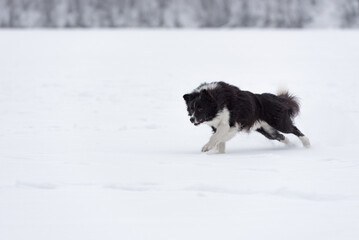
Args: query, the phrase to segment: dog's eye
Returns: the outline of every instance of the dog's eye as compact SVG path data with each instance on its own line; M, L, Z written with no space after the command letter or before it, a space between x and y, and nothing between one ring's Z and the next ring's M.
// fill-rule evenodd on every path
M203 109L203 108L199 106L197 109L197 111L201 112Z

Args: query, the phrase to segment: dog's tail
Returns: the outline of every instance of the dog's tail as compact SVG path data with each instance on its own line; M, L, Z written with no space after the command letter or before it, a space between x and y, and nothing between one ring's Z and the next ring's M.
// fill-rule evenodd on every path
M299 114L300 109L300 105L299 101L297 97L289 93L290 92L286 89L279 89L277 92L277 96L284 101L284 102L289 108L289 113L291 118L293 118Z

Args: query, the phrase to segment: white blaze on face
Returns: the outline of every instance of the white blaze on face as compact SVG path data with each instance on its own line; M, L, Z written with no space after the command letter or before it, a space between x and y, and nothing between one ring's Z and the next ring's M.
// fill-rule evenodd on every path
M193 123L196 125L200 124L199 123L199 122L195 116L195 110L193 111L193 112L191 116L190 117L192 123L192 119L194 119ZM194 104L193 108L194 106L194 109L195 109L195 104Z
M196 125L200 124L198 120L197 121L196 116L195 118L193 113L191 117L192 119L193 117L194 121L193 123Z

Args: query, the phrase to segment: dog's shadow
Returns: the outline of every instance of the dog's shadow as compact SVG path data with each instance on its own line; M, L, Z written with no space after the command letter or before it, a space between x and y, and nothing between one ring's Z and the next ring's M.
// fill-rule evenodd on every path
M289 151L299 149L295 146L285 146L283 147L269 147L251 148L246 148L230 149L226 151L226 154L231 154L250 155L264 154L268 153L279 152Z
M296 145L289 145L287 146L276 146L262 147L254 148L256 147L246 148L231 148L227 149L225 153L219 153L215 151L208 152L207 155L258 155L287 152L306 150Z
M215 150L212 150L208 152L202 152L193 150L189 151L173 152L171 151L172 155L174 153L184 155L200 155L217 156L238 155L261 155L265 154L282 153L294 151L299 151L303 150L304 151L305 149L300 147L296 145L292 145L288 146L275 146L261 147L255 148L257 147L243 148L238 147L236 148L227 148L226 152L224 153L219 153Z

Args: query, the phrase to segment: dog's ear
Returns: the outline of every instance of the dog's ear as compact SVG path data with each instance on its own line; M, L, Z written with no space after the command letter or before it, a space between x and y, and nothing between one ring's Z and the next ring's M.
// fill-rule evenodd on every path
M203 89L202 91L201 89L200 96L203 99L207 99L205 100L216 102L214 96L213 98L213 94L211 93L212 92L206 89Z
M210 95L208 91L209 90L204 89L200 91L200 96L203 97L207 98L211 96Z
M208 91L206 89L202 89L200 92L200 95L204 95L208 94Z
M183 96L184 100L187 102L191 101L192 99L193 101L193 95L191 94L186 94L184 95Z

